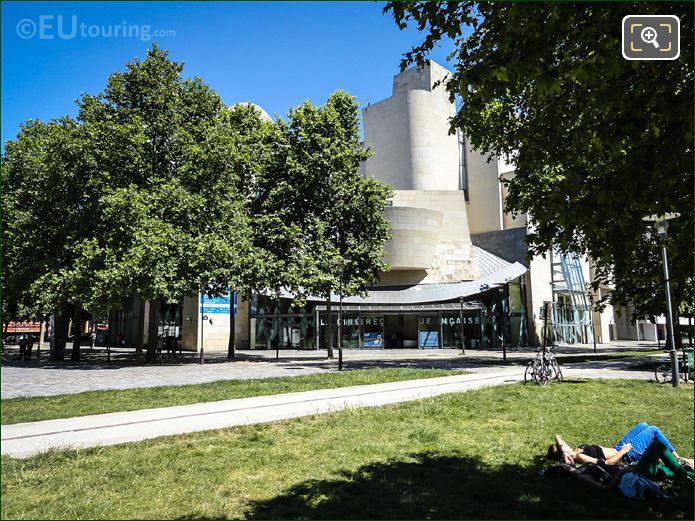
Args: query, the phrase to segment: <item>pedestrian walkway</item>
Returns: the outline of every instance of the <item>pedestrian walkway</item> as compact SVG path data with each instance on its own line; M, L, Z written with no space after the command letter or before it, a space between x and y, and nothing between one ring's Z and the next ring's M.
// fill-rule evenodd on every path
M325 351L310 351L280 350L279 360L275 361L276 351L239 350L236 361L227 360L226 353L211 353L204 365L200 365L196 354L190 353L174 360L162 359L156 364L148 365L140 364L133 350L114 350L112 363L106 363L104 351L84 349L82 362L48 362L44 349L42 361L22 362L15 360L17 350L5 349L0 376L0 393L3 399L25 396L48 396L98 390L121 389L175 385L201 384L215 381L265 378L311 374L337 370L337 360L327 360ZM499 350L467 350L465 356L457 349L430 349L368 350L344 350L345 369L364 369L376 367L402 367L477 370L482 367L499 364L504 354ZM597 345L597 355L602 356L627 351L656 349L656 343L634 342L615 342ZM592 345L558 346L557 353L564 357L594 356ZM509 348L506 354L508 360L520 361L534 357L535 348Z
M517 382L523 378L523 367L511 367L483 373L424 379L273 395L171 407L8 425L1 426L2 455L25 457L53 448L62 449L111 445L163 436L281 420L330 412L353 407L371 407L437 396L443 394Z

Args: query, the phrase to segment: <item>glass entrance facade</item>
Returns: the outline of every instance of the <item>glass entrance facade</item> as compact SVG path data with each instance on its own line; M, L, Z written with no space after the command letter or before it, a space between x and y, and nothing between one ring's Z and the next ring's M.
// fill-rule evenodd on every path
M461 334L466 347L482 347L484 316L484 309L467 310L463 313L439 311L439 312L402 314L388 313L381 314L359 313L352 311L343 311L343 347L349 349L391 349L411 348L416 349L461 348ZM319 342L321 348L326 348L327 330L327 314L321 310ZM334 337L333 346L337 348L338 324L338 314L336 311L333 315L334 325L333 329Z
M278 300L262 295L256 295L251 299L249 315L250 319L251 347L257 349L315 349L315 303L308 303L302 306L295 303L290 299L282 298Z
M345 349L394 349L410 348L419 349L454 348L488 347L485 338L486 310L479 304L466 303L459 309L459 303L443 303L422 307L378 306L378 311L370 308L357 310L346 305L343 309L342 344ZM328 315L324 302L308 302L299 306L288 298L275 299L262 295L252 297L249 309L250 330L252 339L251 346L256 349L327 349ZM333 348L338 347L338 305L332 305L331 318L333 322Z

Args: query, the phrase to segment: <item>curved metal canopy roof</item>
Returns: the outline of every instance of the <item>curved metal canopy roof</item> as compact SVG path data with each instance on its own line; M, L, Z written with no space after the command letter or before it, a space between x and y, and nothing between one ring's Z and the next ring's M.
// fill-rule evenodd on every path
M374 287L369 289L366 297L343 297L343 304L366 305L405 305L420 304L458 300L462 297L467 298L499 286L503 285L527 272L527 268L518 262L510 263L481 248L476 247L476 252L479 259L482 276L478 280L451 283L420 284L407 287ZM294 298L293 294L284 290L280 292L283 297ZM326 300L319 297L309 296L307 300L318 301ZM334 293L331 297L332 302L339 302L339 295Z

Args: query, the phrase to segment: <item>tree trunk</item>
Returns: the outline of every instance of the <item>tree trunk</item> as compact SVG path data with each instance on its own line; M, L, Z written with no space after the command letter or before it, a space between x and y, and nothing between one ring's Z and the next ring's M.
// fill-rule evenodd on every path
M38 342L37 347L37 360L41 360L40 359L41 352L44 346L44 339L46 328L47 322L42 316L40 323L40 330Z
M157 357L156 349L159 325L159 299L155 299L150 301L148 320L148 338L145 359L146 363L154 362Z
M50 345L49 359L52 360L60 361L64 360L66 346L68 333L69 321L70 304L64 302L59 309L54 314L54 328Z
M145 316L145 300L141 298L139 300L139 307L140 311L138 317L137 333L138 337L136 339L136 353L139 363L141 360L142 353L144 346L144 335L145 327L147 319Z
M327 312L327 328L326 332L327 352L328 352L327 356L330 360L334 358L333 343L333 321L331 303L330 297L326 300Z
M232 289L230 292L230 306L229 319L230 323L229 330L228 353L227 357L231 359L235 359L235 316L234 301L235 293Z
M71 361L80 361L80 347L82 323L82 310L80 302L74 302L73 306L73 318L72 322L73 342L71 357Z

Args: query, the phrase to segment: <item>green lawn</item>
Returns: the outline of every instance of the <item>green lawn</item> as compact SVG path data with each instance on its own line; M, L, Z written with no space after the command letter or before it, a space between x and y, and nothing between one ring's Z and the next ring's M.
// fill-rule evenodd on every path
M668 487L675 499L659 502L629 500L621 496L585 488L578 482L539 477L538 471L544 464L539 458L557 432L573 443L613 444L638 420L660 425L682 455L693 455L693 386L676 389L648 382L612 380L594 380L544 386L516 384L450 395L385 407L358 409L273 423L170 437L119 446L42 455L28 460L2 459L2 518L136 518L179 519L202 518L479 518L613 518L693 518L693 490L682 482Z
M264 395L361 385L422 378L449 376L465 372L439 369L395 368L376 368L365 370L357 370L287 377L245 380L232 380L181 386L166 386L121 390L95 391L46 397L17 398L2 400L0 404L0 423L8 424L87 415L207 402Z

